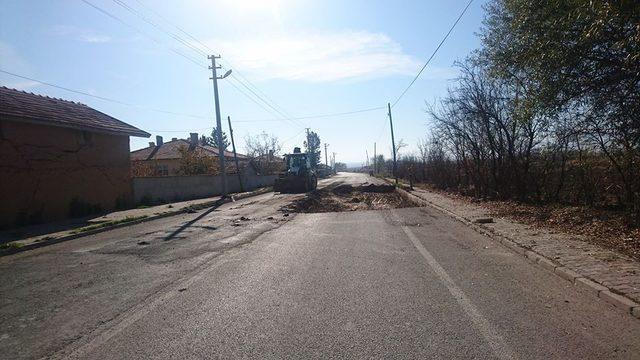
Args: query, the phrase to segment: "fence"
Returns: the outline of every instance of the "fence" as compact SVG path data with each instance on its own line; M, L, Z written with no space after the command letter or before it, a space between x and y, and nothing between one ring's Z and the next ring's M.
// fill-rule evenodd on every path
M175 176L153 177L145 177L133 178L133 187L134 199L136 203L146 203L169 202L209 197L221 194L221 183L220 176L206 175L197 175L195 176ZM273 185L277 175L245 175L243 178L244 191L249 191L260 187ZM227 187L229 192L240 192L240 188L238 177L234 175L227 175Z

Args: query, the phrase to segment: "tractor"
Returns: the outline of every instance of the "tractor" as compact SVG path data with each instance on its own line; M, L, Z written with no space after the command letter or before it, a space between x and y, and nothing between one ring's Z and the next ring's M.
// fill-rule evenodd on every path
M295 147L293 153L285 155L286 169L283 173L280 173L274 184L274 191L283 193L290 192L307 192L317 188L317 177L314 169L312 168L309 155L301 152L299 147Z

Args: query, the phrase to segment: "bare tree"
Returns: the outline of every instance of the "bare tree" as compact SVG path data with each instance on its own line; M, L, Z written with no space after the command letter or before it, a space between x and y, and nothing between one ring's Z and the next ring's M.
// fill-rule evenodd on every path
M262 173L267 174L277 173L283 169L284 164L279 156L281 149L281 145L278 139L275 135L270 135L265 132L263 132L257 135L247 135L245 138L245 146L247 155L252 158L252 160Z
M254 158L271 155L278 155L281 150L281 145L277 137L274 135L265 133L267 132L263 132L256 135L247 135L245 138L245 146L246 152L248 156Z

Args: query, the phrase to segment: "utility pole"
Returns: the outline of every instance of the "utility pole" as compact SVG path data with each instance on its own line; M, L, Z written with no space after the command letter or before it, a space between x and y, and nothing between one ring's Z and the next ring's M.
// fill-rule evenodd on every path
M374 142L374 173L377 174L378 172L378 165L377 150L376 146L377 146L376 142Z
M366 167L369 167L370 163L369 162L368 151L369 150L365 149L366 155Z
M390 103L388 103L388 114L390 122L391 136L392 143L393 157L393 174L395 181L396 187L398 184L397 170L396 157L396 150L394 136L392 117Z
M230 116L228 116L228 122L231 139L234 158L240 189L241 192L244 192L244 189L242 179L242 175L240 171L239 164L237 156L232 127L231 123Z
M332 159L333 164L332 165L334 173L337 173L336 165L336 161L335 158L337 153L335 152L331 153L333 154L333 161Z
M324 144L325 152L325 166L329 167L328 166L328 155L327 150L328 144L326 143Z
M211 65L209 68L212 72L212 77L210 78L213 82L214 92L214 97L217 131L217 139L219 158L219 162L221 177L222 198L227 196L227 191L226 172L222 136L222 130L220 110L219 99L218 85L217 81L226 77L231 74L231 70L228 70L223 76L219 77L217 75L217 69L222 68L216 65L216 60L221 56L211 55L207 58L211 60Z

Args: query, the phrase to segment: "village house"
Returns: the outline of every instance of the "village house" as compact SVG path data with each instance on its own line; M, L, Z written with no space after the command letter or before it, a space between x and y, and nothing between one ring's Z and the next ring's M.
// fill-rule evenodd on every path
M150 137L148 133L83 104L34 94L0 86L0 197L3 203L0 209L0 227L5 228L45 222L126 207L132 204L132 188L130 176L129 136Z
M206 174L212 175L218 173L219 152L217 147L202 144L197 133L191 133L189 140L173 138L172 141L164 142L162 136L156 136L156 142L150 142L148 147L131 152L132 172L132 177L201 175ZM209 165L199 171L192 171L185 168L185 156L190 157L197 156L205 160L204 163ZM224 155L226 161L227 173L235 173L235 168L234 157L232 152L224 151ZM250 160L246 155L241 154L237 154L241 169L246 167Z
M131 152L134 199L137 203L144 204L160 203L208 197L218 195L223 191L221 173L219 169L219 153L217 147L203 144L197 133L191 133L189 139L180 139L174 138L166 143L161 136L156 136L156 142L150 142L148 147ZM227 192L249 191L260 187L271 186L275 179L275 175L263 171L255 160L243 154L237 154L238 162L237 167L232 152L224 151Z

